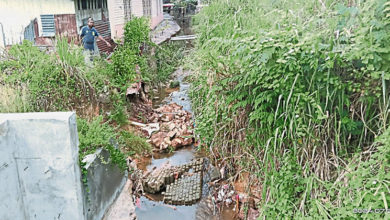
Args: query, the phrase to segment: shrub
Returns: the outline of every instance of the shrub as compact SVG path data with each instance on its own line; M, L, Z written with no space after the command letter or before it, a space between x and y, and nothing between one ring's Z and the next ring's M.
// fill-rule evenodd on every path
M388 2L380 0L371 0L358 3L334 0L316 1L310 2L301 0L287 1L278 0L260 1L229 1L215 0L195 17L197 34L196 49L193 58L195 75L191 95L196 116L196 130L205 145L221 158L232 157L228 165L235 169L241 165L253 172L263 184L262 216L272 218L295 218L326 216L338 213L327 211L335 207L347 207L346 204L332 204L339 199L331 195L321 196L337 178L347 161L360 152L375 149L372 142L389 126L389 53ZM371 200L364 205L379 205ZM360 182L351 179L351 184Z

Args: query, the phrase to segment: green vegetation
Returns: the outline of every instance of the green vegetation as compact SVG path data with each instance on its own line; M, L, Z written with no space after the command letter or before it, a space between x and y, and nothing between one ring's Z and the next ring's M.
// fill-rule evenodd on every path
M22 45L14 45L0 61L0 112L54 111L76 111L78 116L78 126L80 141L80 162L85 155L95 152L97 148L103 147L110 152L110 160L124 170L126 166L125 155L141 154L151 150L150 145L142 138L117 127L127 124L130 105L126 100L125 92L127 87L138 80L147 79L148 69L146 56L140 56L139 46L148 43L149 27L146 19L134 19L126 25L125 36L125 43L116 50L112 57L112 63L97 57L92 68L85 65L81 48L69 42L65 39L57 38L55 52L51 53L42 52L28 41L24 41ZM108 103L104 104L98 102L98 97L103 94L107 96ZM99 115L96 119L92 115L96 115L95 108L100 110ZM119 149L114 148L114 143L118 143Z
M228 161L230 170L247 169L262 183L261 215L270 219L306 218L310 219L343 218L384 218L385 214L365 214L353 213L354 209L387 208L390 201L388 144L378 147L383 140L389 140L388 132L375 143L375 138L384 133L389 124L390 34L390 2L383 0L353 1L333 0L312 1L296 0L233 1L214 0L195 17L197 40L192 66L195 73L191 95L196 116L196 130L203 143L211 148L214 156Z
M89 154L93 154L97 149L102 148L106 150L110 153L110 159L113 163L117 164L120 169L125 170L127 169L126 159L123 153L120 152L119 149L127 146L122 146L123 142L119 141L123 138L112 126L110 126L107 122L103 123L103 119L101 116L96 118L89 122L85 119L78 119L77 122L79 139L80 143L79 148L80 159L80 163L82 163L81 161L85 156ZM116 149L115 144L119 145Z
M154 56L156 67L153 80L155 82L164 82L169 79L171 75L182 63L184 56L185 50L187 49L184 42L168 42L156 47L156 50Z

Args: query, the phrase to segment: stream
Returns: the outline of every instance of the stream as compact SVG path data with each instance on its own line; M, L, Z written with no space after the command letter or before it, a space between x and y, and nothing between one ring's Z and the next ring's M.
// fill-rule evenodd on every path
M221 213L214 215L213 206L211 202L207 197L209 191L207 183L209 181L203 181L202 192L202 196L201 200L194 204L189 206L181 205L167 205L163 203L163 195L159 194L149 194L147 193L140 198L140 202L136 207L136 213L137 219L144 220L164 219L165 220L200 220L219 219L228 220L233 219L234 213L231 208L226 208L222 209ZM196 150L196 148L193 145L181 148L173 152L165 153L153 153L152 157L143 159L137 164L138 168L145 171L149 171L156 167L160 166L168 161L171 166L181 165L189 162L195 158L206 157L205 152ZM165 88L159 88L157 96L153 101L153 108L156 108L161 105L165 104L176 103L184 107L183 109L192 113L191 102L188 96L189 83L184 81L186 73L179 69L174 74L174 79L180 82L179 88L174 90ZM177 22L182 28L181 32L178 35L192 34L188 19L187 21L179 20Z

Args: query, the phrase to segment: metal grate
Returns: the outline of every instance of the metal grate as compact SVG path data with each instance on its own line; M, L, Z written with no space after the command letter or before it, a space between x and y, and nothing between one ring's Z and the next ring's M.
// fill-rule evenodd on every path
M41 15L42 32L42 36L46 37L50 37L55 36L56 31L55 28L54 15Z

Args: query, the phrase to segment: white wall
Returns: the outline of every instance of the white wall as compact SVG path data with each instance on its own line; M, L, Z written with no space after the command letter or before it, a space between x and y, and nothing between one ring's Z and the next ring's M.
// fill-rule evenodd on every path
M42 32L41 28L40 15L43 14L74 14L75 12L74 4L73 0L0 0L0 23L2 23L4 27L5 36L6 40L6 44L13 44L18 43L23 40L24 34L24 29L30 22L33 18L38 18L38 23L40 30L40 36ZM3 46L3 39L0 26L0 47Z
M117 39L122 37L123 35L123 30L125 23L125 19L124 14L125 16L124 5L124 1L122 0L107 0L109 15L110 25L111 31L111 35L113 39Z
M143 16L143 5L142 0L132 0L131 2L131 6L132 14L137 17L139 17Z
M0 213L0 220L63 219L81 220L85 219L79 167L78 160L78 138L75 113L34 113L12 114L0 114Z

